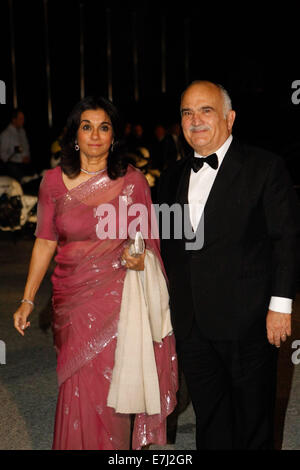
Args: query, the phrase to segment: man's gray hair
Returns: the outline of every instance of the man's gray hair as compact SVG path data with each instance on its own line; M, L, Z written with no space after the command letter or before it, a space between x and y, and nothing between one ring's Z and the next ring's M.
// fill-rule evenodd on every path
M228 112L232 110L232 104L231 99L228 92L227 91L222 85L218 84L215 85L220 89L220 90L223 96L223 100L224 102L223 106L224 114L224 118L226 118L228 113Z
M228 112L232 110L232 104L231 99L228 92L227 91L222 85L204 80L196 80L192 82L188 85L188 86L183 92L181 96L181 102L185 93L188 89L189 88L194 85L199 84L209 83L216 86L220 91L223 97L223 106L224 118L226 118L228 113Z

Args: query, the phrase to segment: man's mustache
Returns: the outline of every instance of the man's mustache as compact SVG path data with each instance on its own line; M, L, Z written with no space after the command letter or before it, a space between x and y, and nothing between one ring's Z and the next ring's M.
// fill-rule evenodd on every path
M191 132L198 131L211 130L211 127L207 125L200 125L196 126L192 125L189 128L189 129Z

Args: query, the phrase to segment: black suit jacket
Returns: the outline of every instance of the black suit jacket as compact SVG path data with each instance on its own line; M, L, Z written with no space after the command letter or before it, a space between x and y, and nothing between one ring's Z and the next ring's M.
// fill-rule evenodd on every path
M225 156L210 193L204 211L204 243L201 249L194 251L186 250L186 239L177 239L171 234L171 239L161 239L162 255L169 281L170 291L170 303L173 326L177 338L182 339L188 334L192 325L194 316L203 334L213 340L232 340L265 336L266 332L265 320L271 296L294 298L296 290L296 238L299 231L299 205L288 174L281 158L265 150L242 145L234 139ZM159 194L159 204L187 204L190 171L189 158L178 162L163 173L160 183Z

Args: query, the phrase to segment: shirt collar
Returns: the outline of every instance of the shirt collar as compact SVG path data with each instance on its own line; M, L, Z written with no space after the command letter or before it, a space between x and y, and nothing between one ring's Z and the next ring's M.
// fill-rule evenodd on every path
M231 143L233 138L232 134L231 134L219 149L215 152L213 153L216 153L218 157L219 165L220 165L223 160L228 149ZM206 158L199 154L195 151L193 155L197 158Z

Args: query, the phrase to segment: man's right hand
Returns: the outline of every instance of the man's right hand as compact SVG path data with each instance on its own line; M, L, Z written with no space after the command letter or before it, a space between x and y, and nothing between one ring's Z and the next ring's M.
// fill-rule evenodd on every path
M291 314L285 314L269 310L267 315L266 322L267 333L268 341L272 344L279 348L282 342L286 342L287 336L291 336Z

